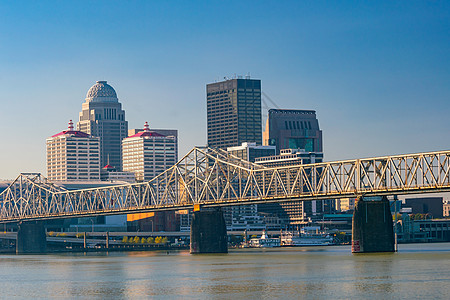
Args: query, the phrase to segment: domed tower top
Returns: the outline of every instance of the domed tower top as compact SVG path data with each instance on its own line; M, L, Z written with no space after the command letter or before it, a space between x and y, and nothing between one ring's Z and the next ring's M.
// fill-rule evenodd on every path
M86 102L117 102L119 101L117 97L117 95L113 87L111 87L108 83L107 85L107 81L97 81L96 84L91 87L87 93L86 98Z

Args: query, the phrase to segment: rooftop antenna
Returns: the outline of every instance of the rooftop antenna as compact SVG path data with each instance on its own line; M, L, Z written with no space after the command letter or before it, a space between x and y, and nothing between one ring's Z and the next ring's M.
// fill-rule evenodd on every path
M68 127L69 131L73 131L73 129L74 129L72 120L69 120Z
M146 121L144 125L144 130L145 132L149 132L150 131L148 122Z

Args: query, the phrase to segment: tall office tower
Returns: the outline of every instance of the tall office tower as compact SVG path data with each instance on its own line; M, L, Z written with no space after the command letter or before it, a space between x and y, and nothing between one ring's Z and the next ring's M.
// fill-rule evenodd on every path
M127 136L128 124L125 120L125 112L120 104L115 91L106 81L97 81L89 90L86 96L85 103L82 104L82 110L79 115L79 121L77 124L77 129L91 135L100 137L101 145L101 166L111 165L120 171L122 166L121 159L121 141Z
M278 155L282 149L303 149L303 152L312 152L323 153L322 139L322 132L319 128L318 120L316 117L316 112L311 110L270 109L268 112L268 116L265 130L263 134L263 144L276 146Z
M100 139L89 135L80 131L74 131L72 120L70 120L68 129L52 136L46 140L47 152L47 175L48 179L54 181L91 180L100 180Z
M123 170L135 173L137 181L145 181L150 180L175 164L177 159L176 138L173 136L165 136L150 130L147 122L145 121L144 130L126 138L122 141L123 155Z
M258 145L262 145L261 108L261 81L246 77L245 79L239 78L213 83L207 85L207 142L209 147L226 149L228 147L238 146L245 142L254 142Z

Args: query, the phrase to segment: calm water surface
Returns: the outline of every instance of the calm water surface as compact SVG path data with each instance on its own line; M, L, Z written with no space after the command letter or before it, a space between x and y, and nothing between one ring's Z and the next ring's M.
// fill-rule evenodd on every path
M352 255L348 246L294 248L281 248L264 250L248 249L232 250L227 255L190 255L187 251L175 252L143 252L40 255L0 255L0 282L2 299L44 299L53 298L112 299L175 298L253 299L257 298L266 299L276 298L295 299L353 299L357 297L377 299L399 298L422 299L450 299L450 243L440 244L422 244L400 245L398 254L366 254Z

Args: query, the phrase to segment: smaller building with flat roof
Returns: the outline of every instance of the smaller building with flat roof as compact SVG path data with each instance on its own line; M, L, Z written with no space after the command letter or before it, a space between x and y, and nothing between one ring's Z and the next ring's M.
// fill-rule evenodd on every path
M240 146L228 147L226 151L237 157L247 161L254 162L257 158L262 157L274 155L276 154L276 146L259 146L253 142L245 142Z

